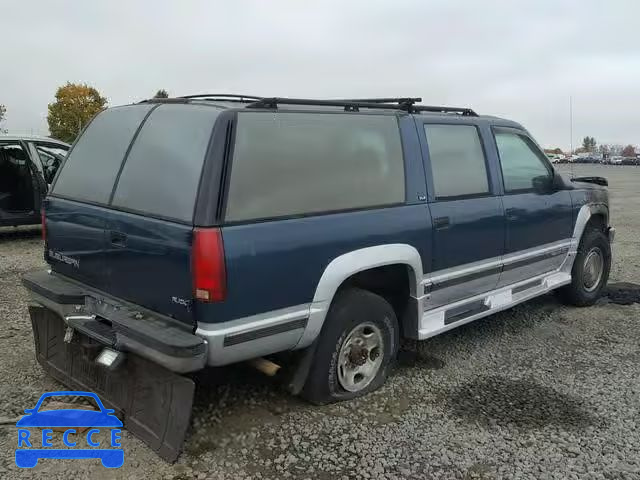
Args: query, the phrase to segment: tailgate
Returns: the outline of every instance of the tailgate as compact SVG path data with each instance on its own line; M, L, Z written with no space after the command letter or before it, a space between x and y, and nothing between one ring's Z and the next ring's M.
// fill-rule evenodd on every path
M193 290L191 266L191 249L193 233L193 218L200 179L214 125L220 110L209 105L168 103L135 105L109 109L96 116L72 149L55 182L46 209L48 258L53 270L98 289L105 293L181 321L195 330L195 320L192 305Z

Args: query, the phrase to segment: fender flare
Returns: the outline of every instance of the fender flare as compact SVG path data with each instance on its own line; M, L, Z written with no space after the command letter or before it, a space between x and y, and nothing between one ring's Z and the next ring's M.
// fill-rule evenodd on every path
M421 256L415 247L407 244L387 244L368 247L348 252L333 259L325 269L319 281L310 308L307 326L295 349L303 348L311 344L320 333L333 298L341 284L351 276L359 272L386 265L403 264L409 266L409 287L411 296L417 297L420 286L423 279L423 273Z
M607 205L603 203L587 203L581 207L576 218L572 239L572 250L577 251L579 243L584 233L585 228L592 216L597 215L603 215L605 218L605 224L608 224L609 210Z

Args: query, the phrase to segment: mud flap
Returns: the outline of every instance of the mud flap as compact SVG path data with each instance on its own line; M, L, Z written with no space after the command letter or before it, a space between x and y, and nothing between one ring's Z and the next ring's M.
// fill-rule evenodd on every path
M134 354L128 353L125 363L112 372L95 363L95 358L102 348L101 344L90 338L75 332L72 343L63 342L66 325L58 315L45 308L30 305L29 310L33 329L37 360L48 374L71 389L96 392L107 408L114 408L116 414L123 422L126 429L144 442L166 461L174 462L179 456L189 424L195 388L194 382L189 378L170 371Z

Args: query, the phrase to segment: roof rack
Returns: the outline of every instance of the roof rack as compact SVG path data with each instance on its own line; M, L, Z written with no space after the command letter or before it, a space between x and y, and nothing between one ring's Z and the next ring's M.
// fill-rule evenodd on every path
M209 99L221 101L233 101L246 103L258 101L264 98L263 97L251 95L227 94L197 94L193 95L190 95L178 97L178 98L191 99L202 99L207 100Z
M455 113L459 114L463 116L478 116L478 114L473 110L469 108L446 107L438 106L430 106L416 105L412 107L416 113L423 112L446 113Z
M349 99L330 99L324 100L296 98L270 97L263 97L250 95L228 94L196 94L172 98L155 98L144 100L139 103L186 103L192 100L204 100L234 102L247 104L246 108L256 108L277 109L279 104L286 105L331 106L343 107L345 111L358 112L361 108L395 110L401 110L410 113L430 112L437 113L452 113L464 116L479 116L471 108L462 108L439 106L415 105L423 99L419 97L396 97Z
M247 105L247 108L260 108L277 109L279 104L286 105L336 106L343 107L345 111L359 111L360 108L381 109L396 110L400 109L412 113L427 112L448 113L456 113L465 116L478 116L472 109L466 108L414 105L423 100L419 97L413 98L408 97L396 98L343 99L331 100L301 99L295 98L265 97Z

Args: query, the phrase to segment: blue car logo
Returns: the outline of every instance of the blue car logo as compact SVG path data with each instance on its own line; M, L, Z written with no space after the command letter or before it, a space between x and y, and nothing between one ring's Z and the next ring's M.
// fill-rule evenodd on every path
M104 467L111 468L121 467L124 461L124 454L120 443L122 422L114 415L114 410L105 408L96 393L77 391L58 391L43 394L33 409L25 409L26 414L15 424L18 429L18 447L15 452L15 464L21 468L33 468L41 458L72 459L100 458ZM92 398L99 407L99 411L80 409L67 409L39 411L44 399L57 396L84 396ZM95 437L102 429L110 429L109 444L110 448L105 448ZM62 438L65 448L53 448L53 428L64 431ZM36 435L27 428L38 427L42 429L41 434ZM85 433L77 430L89 428ZM84 443L90 448L82 448Z

